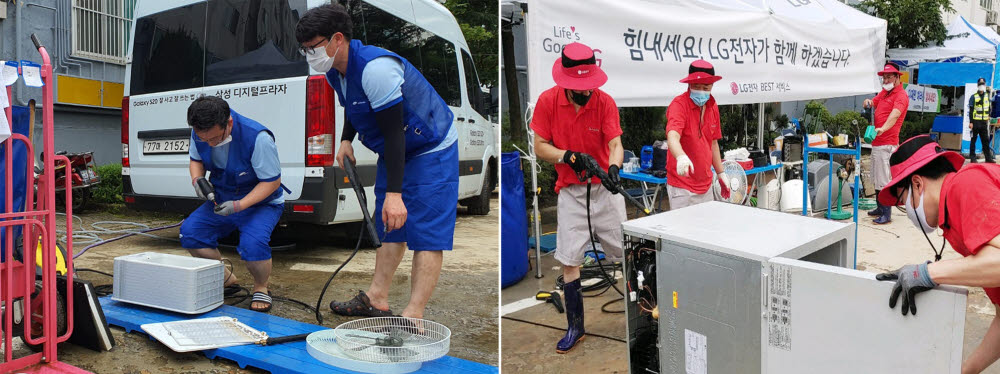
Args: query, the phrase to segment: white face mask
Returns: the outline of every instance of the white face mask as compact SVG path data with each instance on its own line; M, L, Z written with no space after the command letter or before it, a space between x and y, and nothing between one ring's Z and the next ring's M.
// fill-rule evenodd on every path
M307 54L307 63L315 70L322 73L328 72L332 67L335 61L335 57L339 52L340 47L339 46L332 57L326 54L325 46L322 50L316 50L311 54Z
M887 84L883 84L883 86L882 86L884 90L889 91L893 89L894 88L894 84L892 83L885 83Z
M911 192L907 195L906 208L907 208L906 212L908 217L915 226L920 229L926 234L933 233L937 226L931 226L927 221L924 209L924 203L923 194L920 195L918 204L919 204L917 208L913 208L912 203L913 192L911 187Z
M984 85L979 85L978 87L978 91L981 92L985 92L985 90L986 86Z
M231 142L232 140L232 135L230 134L218 144L212 147L219 147L227 144Z

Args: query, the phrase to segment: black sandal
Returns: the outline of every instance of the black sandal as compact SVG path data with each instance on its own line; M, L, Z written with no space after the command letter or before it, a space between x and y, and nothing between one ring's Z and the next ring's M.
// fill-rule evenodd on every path
M376 308L371 305L369 297L362 290L357 295L349 301L343 302L334 301L330 303L331 310L336 314L344 316L382 317L389 317L393 316L392 310L381 310Z
M271 310L273 301L269 290L266 294L258 291L253 293L251 304L249 308L250 310L263 313L267 313ZM267 306L264 308L253 308L253 302L258 302L267 303Z

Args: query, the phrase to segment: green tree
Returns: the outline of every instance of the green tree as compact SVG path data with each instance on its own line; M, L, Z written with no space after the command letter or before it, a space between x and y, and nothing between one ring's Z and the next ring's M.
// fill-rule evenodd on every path
M496 86L499 78L499 63L498 56L499 36L498 19L499 9L497 0L448 0L443 4L457 19L468 44L477 68L481 84L490 87Z
M943 11L954 11L949 0L862 0L856 8L871 15L887 20L887 48L915 48L927 45L941 45L948 37L945 25L941 16Z

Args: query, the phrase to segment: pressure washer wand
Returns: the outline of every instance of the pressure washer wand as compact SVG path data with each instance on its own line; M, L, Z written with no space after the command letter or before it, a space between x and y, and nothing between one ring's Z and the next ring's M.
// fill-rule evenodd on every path
M322 325L323 322L321 310L323 297L330 284L337 275L354 257L359 251L365 231L367 231L373 247L378 248L383 245L378 235L371 215L368 210L367 197L359 177L355 166L349 158L345 157L342 165L348 180L356 195L361 210L363 214L363 225L360 230L357 243L355 248L351 255L331 274L321 291L316 304L315 314L318 324Z
M591 177L595 177L603 181L609 178L607 174L593 158L587 154L584 159L585 170L579 176L581 181L585 181ZM635 198L627 193L621 185L616 185L616 191L612 191L620 194L630 203L643 211L646 215L650 215L651 211Z

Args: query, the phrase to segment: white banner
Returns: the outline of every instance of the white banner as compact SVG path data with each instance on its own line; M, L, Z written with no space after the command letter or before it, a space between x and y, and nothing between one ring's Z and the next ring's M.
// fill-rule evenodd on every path
M940 90L912 84L905 84L905 90L909 98L909 111L938 113L940 110Z
M688 66L693 60L704 59L714 64L716 73L724 78L713 87L713 95L720 104L775 102L870 94L878 91L881 84L876 74L884 64L886 21L861 13L835 0L770 0L766 9L740 0L687 1L576 0L571 2L553 1L533 1L528 16L529 87L532 101L543 91L554 86L550 72L564 45L578 41L597 50L596 57L610 80L601 88L614 98L619 106L665 106L677 95L686 91L688 86L677 82L688 74Z
M963 134L962 138L963 140L962 153L969 153L969 143L971 140L971 114L969 110L969 102L973 95L978 91L978 87L976 83L967 83L965 86L965 93L962 97L962 101L956 104L962 109L963 117ZM981 144L977 144L977 148L981 148Z

